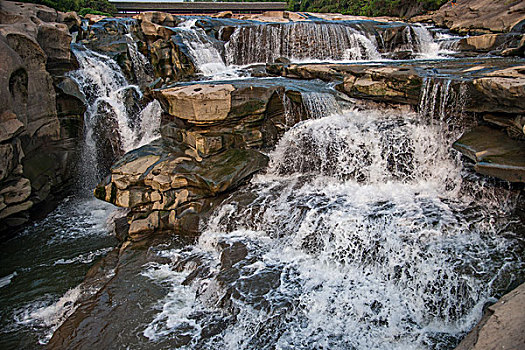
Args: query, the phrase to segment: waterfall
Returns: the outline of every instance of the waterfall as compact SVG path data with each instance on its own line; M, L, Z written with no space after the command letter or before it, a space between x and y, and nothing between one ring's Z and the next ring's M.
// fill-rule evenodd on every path
M225 46L226 64L231 65L245 65L253 63L260 63L273 62L278 58L283 57L293 60L367 60L380 58L374 38L370 39L353 28L339 24L313 23L296 22L298 23L274 24L265 24L237 27Z
M128 52L130 56L132 62L134 74L137 82L146 85L152 81L153 72L153 68L148 60L138 49L137 44L130 33L125 35L128 48Z
M189 20L179 25L177 35L180 36L181 40L187 48L193 62L199 72L208 77L215 77L218 79L226 77L237 77L238 75L231 69L226 66L220 52L203 29L195 26L196 19Z
M413 24L404 28L402 33L404 38L403 39L404 43L396 47L391 47L390 50L400 51L410 51L420 58L427 59L443 58L443 54L450 53L451 51L447 49L443 49L438 41L434 39L432 34L424 25L418 24Z
M214 213L196 246L159 252L160 256L172 258L170 263L151 263L144 267L143 275L170 288L170 292L157 308L157 313L142 334L153 341L184 338L189 347L205 349L331 348L336 349L431 349L437 346L450 347L481 318L483 306L513 281L513 274L525 266L519 257L523 244L511 237L518 224L508 216L516 202L515 194L498 200L491 188L465 179L461 162L440 136L446 125L428 123L414 114L402 115L398 112L362 111L304 121L289 129L272 153L269 171L254 178L241 195L233 195Z
M324 117L329 115L333 113L337 113L341 111L340 107L335 97L332 93L322 92L306 92L302 94L303 99L303 103L305 107L307 112L312 119Z
M160 126L160 119L161 109L158 101L152 101L146 106L141 106L142 93L138 86L129 84L117 63L108 57L85 48L80 47L72 49L80 65L79 69L70 73L70 77L76 81L87 102L87 110L84 117L84 143L82 151L81 168L83 188L92 188L118 156L158 137L157 131Z
M463 116L463 111L466 98L466 86L459 81L455 81L446 78L430 77L426 77L424 81L419 103L419 112L422 116L446 121L451 126L455 123L459 122L458 118L452 117Z

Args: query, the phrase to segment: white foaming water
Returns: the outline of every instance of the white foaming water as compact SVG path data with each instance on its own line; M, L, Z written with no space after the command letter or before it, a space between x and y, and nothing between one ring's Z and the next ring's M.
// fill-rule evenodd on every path
M82 288L78 286L67 291L58 301L53 301L54 299L49 296L25 306L15 312L15 320L19 325L37 327L46 331L40 337L40 344L47 344L51 338L54 332L76 309L76 302L82 294Z
M193 62L198 70L205 76L209 77L213 80L228 78L235 78L239 76L235 69L236 68L227 67L218 49L210 39L203 29L195 26L196 19L190 19L177 26L183 30L178 33L181 36L182 40L187 48Z
M139 87L128 83L117 63L108 57L90 50L82 48L73 50L81 68L69 74L77 82L87 101L88 108L84 117L85 140L82 157L82 165L87 187L91 187L100 175L100 171L96 152L102 152L97 144L97 139L102 129L106 129L103 138L111 134L113 152L117 154L129 151L145 143L158 136L152 128L157 128L160 124L161 109L155 101L150 103L147 107L142 109L138 104L138 100L143 96Z
M341 112L340 106L336 99L334 95L330 93L316 92L307 92L302 94L303 99L303 103L310 116L310 118L315 119L327 116L331 114Z
M144 84L150 83L152 81L153 69L149 61L138 49L137 43L133 38L131 34L125 34L126 40L128 47L128 52L131 59L136 80Z
M317 60L368 60L380 58L374 38L369 38L352 28L338 24L323 24L307 22L298 22L286 24L263 24L236 28L225 46L226 64L231 65L244 65L256 63L274 62L277 58L284 57L294 61Z
M17 276L17 272L16 271L6 276L0 278L0 288L2 288L10 284L12 279Z
M425 349L454 346L455 339L471 328L481 315L483 306L503 286L509 285L513 270L517 271L524 266L514 251L516 242L502 236L512 230L509 214L514 204L514 196L497 200L489 188L463 182L461 164L440 135L441 125L424 124L416 115L400 115L370 111L346 113L300 123L286 133L272 154L269 172L254 178L246 191L254 196L248 201L237 202L235 195L214 214L195 248L190 252L175 250L171 252L176 262L191 260L191 256L198 256L194 268L208 267L211 271L192 281L193 295L180 283L188 273L169 264L157 269L163 281L172 278L170 294L162 311L147 328L147 337L156 341L182 327L186 317L197 304L212 314L225 303L236 317L211 338L202 336L200 323L195 321L185 334L192 337L189 347L237 349ZM230 267L218 251L240 242L248 252ZM177 307L167 306L173 300Z
M67 259L59 259L52 264L55 265L64 265L78 263L84 264L88 264L92 262L97 258L101 256L106 254L115 248L111 247L107 247L109 248L104 248L93 251L86 253L81 254L73 258Z
M147 277L162 285L173 286L178 286L172 289L160 304L161 311L142 333L151 340L155 341L175 333L187 333L200 332L201 328L195 321L189 318L189 315L196 310L196 302L195 291L189 286L185 287L181 285L186 278L187 272L174 272L169 265L152 263L148 265L148 269L141 274Z
M466 96L467 90L465 85L458 81L454 81L450 79L433 77L426 77L424 81L419 103L419 114L425 117L434 118L447 123L449 130L454 129L454 126L463 119L464 115L463 111L465 102L467 100ZM458 137L461 130L458 129L455 135L449 135ZM456 117L461 115L461 119Z

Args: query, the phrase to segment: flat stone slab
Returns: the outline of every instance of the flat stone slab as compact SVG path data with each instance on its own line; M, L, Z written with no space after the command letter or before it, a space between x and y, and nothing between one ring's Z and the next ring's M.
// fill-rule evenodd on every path
M475 170L482 174L492 176L512 182L525 182L525 142L513 139L506 135L504 132L484 126L479 126L463 134L461 138L454 142L453 148L457 150L475 162Z

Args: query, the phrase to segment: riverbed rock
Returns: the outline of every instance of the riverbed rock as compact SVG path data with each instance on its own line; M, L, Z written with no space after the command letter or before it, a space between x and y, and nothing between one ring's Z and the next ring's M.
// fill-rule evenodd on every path
M128 216L130 226L129 237L136 240L159 230L172 230L180 234L196 234L199 215L204 214L211 208L209 204L217 196L238 186L252 174L264 168L268 161L267 157L256 150L233 148L207 158L200 158L192 149L181 143L172 143L160 140L128 153L112 167L110 176L98 186L94 193L96 197L111 203L132 210Z
M525 316L523 312L523 307L525 304L525 284L521 284L520 286L503 296L497 303L488 307L482 319L477 325L465 338L458 346L455 350L520 349L525 348Z
M222 84L218 85L206 84L197 84L195 85L185 86L165 89L160 92L168 107L168 113L181 119L187 120L193 123L198 124L220 121L224 120L228 115L232 106L232 98L231 93L236 89L230 84Z
M513 31L521 31L525 22L525 2L518 0L507 1L505 0L460 0L453 6L449 1L433 14L432 19L438 26L447 27L454 31L464 34L497 33L501 33Z
M525 99L522 97L525 96L525 64L498 70L488 73L484 77L475 79L472 82L476 92L482 95L483 99L471 98L477 102L471 105L470 110L475 111L494 112L517 113L525 113Z
M75 63L70 51L71 37L68 24L60 21L67 20L70 24L72 17L42 5L4 1L0 9L0 101L0 159L0 189L3 199L0 208L1 223L0 232L14 234L16 228L28 221L30 214L41 215L52 209L57 198L66 195L67 184L71 182L76 156L76 138L66 132L67 128L63 121L78 118L78 104L61 105L59 118L57 96L57 86L64 77L64 73L73 68ZM34 163L43 156L50 162ZM67 98L68 92L62 92L62 97Z
M498 33L496 34L486 34L474 36L470 36L460 39L454 47L455 50L481 53L490 52L501 53L505 52L504 56L520 56L518 49L521 47L521 42L525 36L523 34L509 33ZM508 51L513 49L517 52Z
M475 162L474 169L481 174L492 176L512 182L525 182L525 141L521 141L512 139L503 132L499 130L484 126L479 126L463 134L461 138L454 142L453 147Z

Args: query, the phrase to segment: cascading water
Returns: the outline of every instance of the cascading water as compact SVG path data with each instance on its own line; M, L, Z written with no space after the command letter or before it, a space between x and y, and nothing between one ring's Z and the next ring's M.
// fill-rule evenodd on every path
M415 115L400 116L394 112L365 111L348 113L302 122L287 132L271 155L271 164L267 174L256 176L241 196L232 195L212 217L195 247L162 251L162 256L171 258L171 264L151 263L145 267L144 276L170 287L170 292L160 304L160 311L142 333L152 341L167 344L183 338L188 347L208 349L316 349L406 349L449 348L480 318L483 306L517 279L524 264L518 254L524 243L513 238L518 222L509 216L516 199L514 195L499 199L489 187L465 180L461 163L442 140L440 124L425 123Z
M350 27L339 24L309 23L297 22L299 23L275 24L263 24L251 26L237 27L225 46L226 64L231 65L245 65L253 63L260 63L273 62L278 58L283 57L293 60L364 60L380 58L374 38L369 38Z
M74 52L79 62L80 68L69 75L77 82L86 99L88 107L85 114L84 123L85 142L83 148L81 165L86 187L92 189L96 183L113 162L115 157L146 143L159 136L160 119L161 109L157 100L151 102L144 108L139 104L142 93L139 87L128 83L117 63L108 57L85 48L76 48Z
M203 29L195 26L196 19L186 21L179 25L177 35L181 36L181 40L188 49L188 52L198 71L204 75L213 79L235 78L239 76L234 70L226 66L220 52Z
M447 123L449 130L456 129L459 131L449 137L459 137L461 130L456 124L465 122L465 117L463 111L466 99L466 86L459 81L455 81L449 78L427 77L424 81L419 103L419 112L421 116L437 119Z
M341 110L339 105L334 94L325 92L308 92L302 94L303 99L303 103L308 114L309 114L310 118L314 119L330 115L331 114L340 112Z
M93 295L98 289L83 284L85 274L94 261L115 248L116 240L109 232L107 217L115 210L112 206L92 198L92 191L104 168L111 164L101 164L101 160L106 156L110 157L143 145L158 137L161 111L160 104L155 100L143 107L139 100L142 96L140 89L128 83L116 62L105 56L77 46L74 51L80 66L78 70L70 73L70 77L76 81L86 100L87 106L84 123L85 138L80 161L79 176L81 187L76 194L65 199L58 208L44 219L27 228L22 234L2 244L2 268L0 272L1 314L0 347L33 349L48 342L54 332L77 307L77 299ZM132 41L128 41L129 50L136 78L144 80L148 72L148 66ZM108 151L112 154L103 154Z

